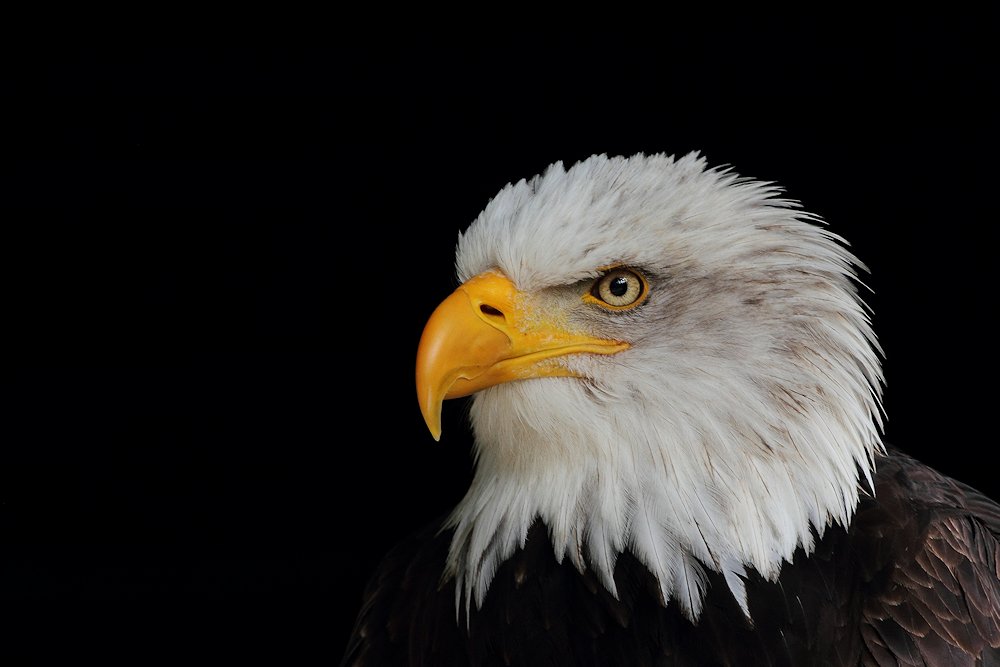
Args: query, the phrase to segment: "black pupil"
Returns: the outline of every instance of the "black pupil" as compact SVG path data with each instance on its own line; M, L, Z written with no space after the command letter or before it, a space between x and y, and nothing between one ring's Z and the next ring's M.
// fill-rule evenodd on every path
M628 290L628 282L627 278L620 276L613 278L609 286L609 291L615 296L620 297L626 294Z

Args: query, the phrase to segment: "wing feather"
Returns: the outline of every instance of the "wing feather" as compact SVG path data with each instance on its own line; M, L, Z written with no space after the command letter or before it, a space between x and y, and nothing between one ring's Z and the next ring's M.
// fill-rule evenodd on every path
M981 494L942 475L915 460L898 454L886 461L886 473L895 483L881 488L891 497L879 499L879 508L888 515L880 518L898 531L892 535L882 535L881 539L895 542L893 548L880 551L881 569L865 602L862 618L862 632L868 653L864 664L965 665L983 664L983 660L1000 660L1000 506Z

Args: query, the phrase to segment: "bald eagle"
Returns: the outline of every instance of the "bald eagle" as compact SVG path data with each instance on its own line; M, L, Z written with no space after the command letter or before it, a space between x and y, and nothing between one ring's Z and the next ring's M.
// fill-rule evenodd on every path
M882 353L859 289L862 266L845 241L771 183L741 177L730 168L710 167L700 154L627 156L594 156L565 169L561 163L502 189L457 240L456 265L461 284L430 316L417 347L417 400L433 438L440 438L442 401L469 395L476 471L468 493L456 508L390 551L369 582L344 658L343 665L1000 665L1000 504L883 442Z

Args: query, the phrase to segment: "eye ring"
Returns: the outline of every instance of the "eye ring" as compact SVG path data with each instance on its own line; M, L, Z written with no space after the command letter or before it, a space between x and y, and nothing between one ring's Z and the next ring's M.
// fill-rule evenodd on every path
M644 301L649 293L648 284L644 276L638 271L624 267L611 267L595 280L588 294L584 295L584 300L611 310L626 310L636 307Z

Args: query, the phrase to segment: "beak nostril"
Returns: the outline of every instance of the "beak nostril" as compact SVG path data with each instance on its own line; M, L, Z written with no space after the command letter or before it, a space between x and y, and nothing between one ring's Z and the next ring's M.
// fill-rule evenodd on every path
M499 310L489 305L485 304L480 304L480 311L485 315L493 317L498 317L502 318L504 317L503 313Z

